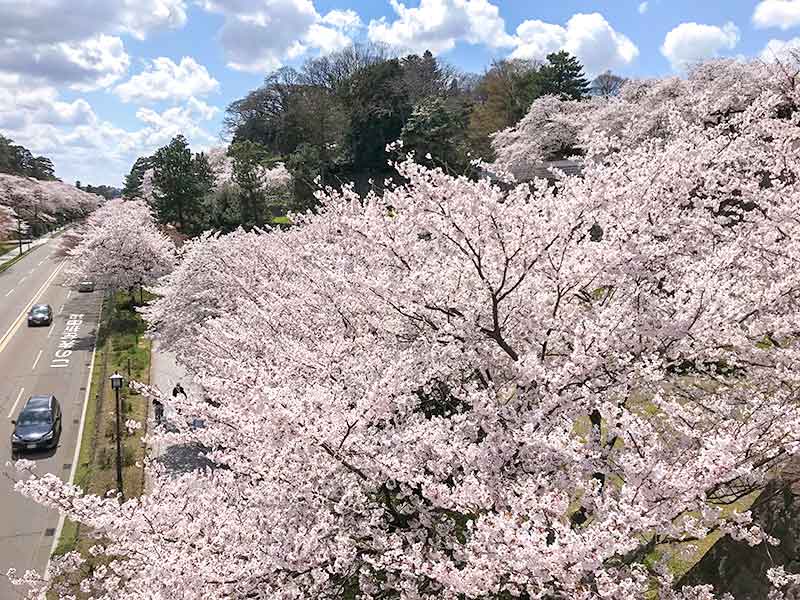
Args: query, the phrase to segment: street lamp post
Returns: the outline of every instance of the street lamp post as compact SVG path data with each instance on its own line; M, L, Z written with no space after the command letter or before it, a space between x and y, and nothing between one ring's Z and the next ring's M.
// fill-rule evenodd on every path
M124 501L124 495L122 473L121 427L121 414L120 393L123 383L123 376L116 372L110 377L112 388L115 392L116 399L115 406L115 410L116 422L115 426L116 448L116 469L117 487L122 500Z

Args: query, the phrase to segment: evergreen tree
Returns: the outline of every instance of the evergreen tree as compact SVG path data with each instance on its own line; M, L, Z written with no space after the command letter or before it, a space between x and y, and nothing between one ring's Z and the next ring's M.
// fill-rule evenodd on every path
M564 50L556 53L552 53L547 56L547 62L538 70L538 79L542 95L549 94L556 95L563 99L572 99L579 100L589 95L591 84L584 76L582 64L577 59Z
M166 146L157 151L153 159L154 207L161 223L174 223L178 229L185 233L193 233L201 220L201 198L213 187L214 177L207 159L203 154L193 156L184 136L178 135Z
M152 166L152 157L139 157L135 162L129 174L125 177L124 186L122 193L123 197L130 200L140 198L142 198L142 185L144 173Z

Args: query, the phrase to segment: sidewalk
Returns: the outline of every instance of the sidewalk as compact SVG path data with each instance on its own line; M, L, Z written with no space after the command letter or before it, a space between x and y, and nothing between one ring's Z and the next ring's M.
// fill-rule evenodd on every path
M151 354L150 381L152 386L160 390L168 399L172 397L172 390L179 382L189 396L200 394L200 390L192 384L184 369L177 365L174 354L159 350L158 342L153 342ZM166 445L161 440L151 446L150 458L161 461L171 471L177 474L209 466L209 461L198 455L205 450L198 446L189 444L180 444ZM167 404L164 408L164 421L169 429L169 423L179 417L172 407ZM156 425L154 419L154 412L151 407L148 415L148 431L153 431Z
M35 248L48 242L52 237L61 230L59 229L31 241L30 245L24 242L23 245L23 254ZM19 256L19 245L12 250L0 256L0 265Z

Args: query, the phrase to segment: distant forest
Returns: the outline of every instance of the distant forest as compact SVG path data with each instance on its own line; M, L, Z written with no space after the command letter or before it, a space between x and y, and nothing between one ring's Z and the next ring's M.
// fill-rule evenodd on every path
M24 146L16 144L10 139L0 135L0 173L29 177L44 181L57 179L52 161L48 158L43 156L35 156Z
M34 156L32 152L23 146L0 134L0 173L32 178L44 181L60 180L56 175L52 160L43 156ZM86 192L100 195L107 199L120 197L122 193L121 189L103 185L99 186L83 185L78 181L76 187Z

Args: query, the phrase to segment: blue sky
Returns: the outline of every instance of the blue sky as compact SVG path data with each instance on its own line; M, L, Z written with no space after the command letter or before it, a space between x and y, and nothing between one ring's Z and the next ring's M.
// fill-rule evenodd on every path
M54 159L58 175L66 181L119 185L134 159L161 146L177 133L185 133L196 150L221 144L221 123L226 105L260 84L264 77L280 65L300 65L307 58L336 50L354 41L375 40L389 45L401 52L430 50L465 71L482 72L493 59L512 57L541 59L549 52L564 48L581 58L590 76L608 69L631 78L682 74L691 62L721 56L747 58L770 57L787 45L800 45L800 0L629 0L540 2L536 0L235 0L25 0L0 0L0 133Z

